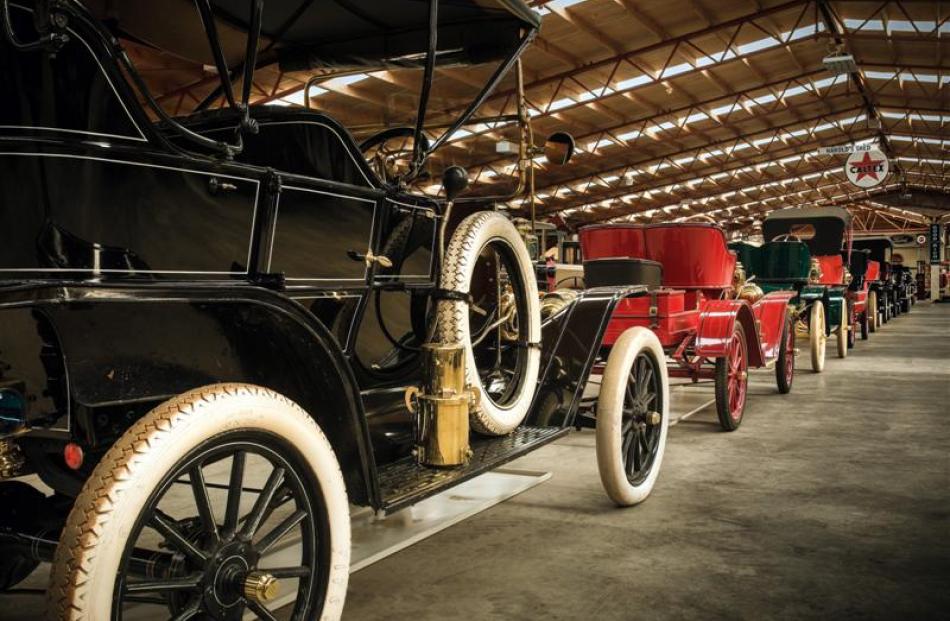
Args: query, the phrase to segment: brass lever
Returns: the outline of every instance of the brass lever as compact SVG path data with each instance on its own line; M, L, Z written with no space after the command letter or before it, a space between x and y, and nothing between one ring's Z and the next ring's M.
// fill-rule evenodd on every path
M364 261L367 267L371 267L374 263L384 268L390 268L393 266L393 262L387 257L383 255L375 255L370 248L365 254L357 252L353 250L348 250L347 254L351 259L359 261Z

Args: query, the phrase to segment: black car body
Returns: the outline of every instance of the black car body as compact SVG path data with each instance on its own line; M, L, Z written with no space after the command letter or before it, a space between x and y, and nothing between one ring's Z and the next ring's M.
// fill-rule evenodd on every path
M17 86L18 96L0 100L0 388L5 396L0 441L12 441L25 458L24 472L34 471L62 496L75 497L98 458L136 420L162 401L195 387L220 382L245 382L271 388L313 413L336 451L352 503L390 509L405 505L558 437L575 423L583 388L609 313L624 291L589 292L544 324L540 387L524 431L504 439L500 450L452 476L418 485L412 456L412 425L403 403L403 387L420 382L419 357L403 345L424 341L426 307L439 275L434 246L445 203L379 180L345 127L321 112L270 106L250 110L259 131L243 134L241 150L211 156L241 121L239 110L205 112L170 123L155 123L128 75L129 65L115 38L83 5L72 1L55 4L67 39L54 52L18 49L16 43L38 38L30 3L9 5L13 38L0 38L0 81ZM513 60L534 35L539 20L521 4L504 0L502 13L485 13L498 27L478 43L467 28L448 28L461 53ZM355 62L356 49L289 46L286 61L314 66L320 58L334 66ZM382 36L363 40L373 59L408 49ZM68 442L80 445L88 457L78 471L64 463L63 448ZM373 260L381 254L392 260L391 268ZM197 142L180 127L206 139Z

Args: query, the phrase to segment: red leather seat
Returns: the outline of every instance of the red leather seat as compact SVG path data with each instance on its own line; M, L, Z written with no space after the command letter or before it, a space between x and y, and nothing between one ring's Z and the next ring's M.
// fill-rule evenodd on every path
M647 225L644 229L648 259L656 261L663 265L663 283L666 287L697 289L722 289L732 285L737 257L728 247L725 235L719 227L709 224L684 223Z
M844 265L842 256L839 254L834 255L823 255L815 257L818 261L821 269L822 275L819 283L829 285L839 285L844 284Z
M634 224L609 224L607 225L594 225L581 228L579 234L581 243L582 253L585 260L592 260L612 258L624 258L647 259L643 226Z

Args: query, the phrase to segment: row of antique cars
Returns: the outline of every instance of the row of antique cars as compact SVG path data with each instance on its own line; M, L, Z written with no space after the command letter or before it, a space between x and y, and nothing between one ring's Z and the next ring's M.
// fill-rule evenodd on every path
M789 393L795 373L795 350L805 341L813 372L824 371L827 340L834 339L838 358L845 358L859 337L864 341L883 324L910 310L916 299L915 283L908 269L890 261L893 244L887 237L853 238L850 213L838 207L777 210L762 222L764 242L728 241L724 230L711 221L650 224L608 224L587 226L580 230L585 287L645 285L650 295L621 300L605 333L603 346L609 348L624 331L634 326L646 327L657 335L670 365L670 377L714 381L717 413L722 428L731 431L739 426L744 414L749 368L773 367L779 393Z
M719 422L730 431L740 426L746 406L749 368L773 367L780 393L792 389L797 337L809 339L813 370L823 369L826 339L837 338L838 355L914 302L907 273L887 264L886 247L859 250L844 210L780 211L765 222L766 244L729 247L724 232L712 223L600 226L582 230L585 288L539 295L534 266L522 235L493 201L465 201L466 173L456 166L445 169L439 198L412 191L428 175L427 158L461 128L487 122L475 113L538 33L542 18L521 1L336 3L204 0L154 3L0 0L0 83L17 87L0 105L0 599L48 562L47 614L49 619L273 619L282 607L295 619L339 619L346 597L351 552L350 509L369 508L378 516L400 511L584 427L595 429L597 470L608 497L619 506L635 505L648 497L660 471L670 420L669 377L714 382ZM255 68L267 64L289 71L416 69L422 72L418 118L402 127L371 128L362 143L331 115L310 109L250 104ZM189 116L171 118L123 48L124 40L213 68L221 83ZM477 95L429 140L424 135L429 92L437 63L457 67L490 62L497 66ZM413 142L405 171L379 147L392 140ZM530 163L540 147L523 143L520 159Z

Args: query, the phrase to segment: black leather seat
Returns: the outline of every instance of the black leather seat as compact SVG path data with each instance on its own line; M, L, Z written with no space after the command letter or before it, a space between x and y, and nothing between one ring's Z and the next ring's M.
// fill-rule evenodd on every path
M662 281L662 265L658 262L644 259L624 258L605 258L583 261L584 279L587 287L636 285L646 285L649 289L660 288Z

